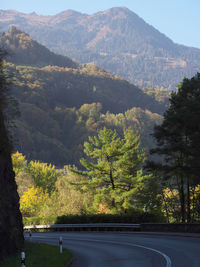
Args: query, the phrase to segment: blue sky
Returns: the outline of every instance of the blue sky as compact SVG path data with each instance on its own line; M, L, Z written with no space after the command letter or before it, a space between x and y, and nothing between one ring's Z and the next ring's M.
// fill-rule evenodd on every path
M120 6L125 6L134 12L146 21L177 43L200 48L200 36L199 32L200 26L200 17L199 13L200 9L200 0L33 0L0 0L0 9L6 10L9 9L14 9L21 12L28 13L35 12L41 15L54 15L64 10L71 9L84 13L91 14L113 7Z

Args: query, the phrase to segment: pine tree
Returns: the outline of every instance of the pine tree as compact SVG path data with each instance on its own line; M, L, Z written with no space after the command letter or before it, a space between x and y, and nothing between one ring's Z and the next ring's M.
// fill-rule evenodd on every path
M89 142L84 143L86 157L81 159L81 164L86 170L84 171L70 170L84 178L79 184L79 187L86 192L90 193L94 196L93 209L98 210L100 204L107 208L108 211L114 213L123 213L135 208L135 192L144 178L142 171L142 164L144 163L145 155L144 151L139 149L139 136L134 133L132 129L125 130L123 137L119 137L116 131L113 131L104 127L103 129L99 131L98 136L89 137Z
M199 174L200 168L199 164L200 158L200 147L199 143L200 135L200 76L198 72L195 77L188 79L184 78L183 81L178 88L178 91L171 94L170 105L169 109L165 113L163 123L159 126L155 127L153 136L154 136L157 142L157 147L151 151L151 153L161 155L162 159L161 163L150 162L148 166L151 169L157 170L163 177L169 181L174 188L178 189L180 201L182 222L191 222L191 187L196 187L199 183Z

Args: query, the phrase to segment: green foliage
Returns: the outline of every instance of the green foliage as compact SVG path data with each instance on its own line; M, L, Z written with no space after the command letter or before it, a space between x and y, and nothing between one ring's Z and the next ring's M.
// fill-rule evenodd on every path
M116 191L112 193L108 182L108 187L101 190L96 190L91 183L88 191L88 178L86 175L83 182L83 177L77 176L77 172L73 173L68 171L67 165L62 169L56 169L56 175L57 179L52 189L48 192L45 184L47 184L52 175L55 171L54 167L49 166L42 163L30 161L28 164L25 156L18 152L12 155L13 164L17 170L16 180L20 197L20 207L23 217L23 221L25 225L40 224L52 224L56 223L58 217L64 214L72 216L72 218L81 218L90 214L93 212L103 214L113 212L122 214L125 210L130 214L134 214L134 220L138 215L138 219L143 221L154 218L154 217L161 220L163 216L159 208L161 204L157 195L161 192L152 176L142 176L141 171L136 171L132 181L134 180L134 190L132 191L127 188L131 181L131 173L129 180L128 174L134 171L128 168L131 164L127 164L130 158L128 154L134 155L134 148L131 154L128 150L129 146L134 145L135 140L137 143L138 137L134 135L135 139L133 140L130 128L125 135L130 135L130 139L126 136L127 142L121 138L121 139L115 135L121 147L120 155L114 157L120 158L115 168L122 168L116 171L121 179L119 182L115 177L115 183ZM44 187L38 186L37 179L34 179L34 175L43 181ZM138 158L139 162L134 157L134 161L131 165L135 167L143 160ZM111 199L115 200L116 207L111 209L108 205L113 205ZM130 197L133 197L133 205L130 206ZM112 147L107 144L110 152L113 153ZM81 185L81 190L77 190L77 184ZM126 222L126 217L121 221ZM113 132L109 130L111 137ZM123 148L126 152L124 154ZM126 164L123 162L127 160ZM139 155L142 157L142 153Z
M89 142L84 142L84 151L87 157L81 159L80 162L87 171L78 171L71 168L69 170L75 174L82 176L82 181L70 184L77 186L84 192L88 192L93 195L94 199L92 206L90 207L91 212L120 213L130 212L137 202L136 197L136 193L143 182L144 176L141 169L145 158L144 151L139 150L139 137L134 133L132 129L125 130L123 137L119 137L116 131L113 131L104 127L103 129L99 131L98 136L89 137Z
M6 154L10 154L12 150L12 139L9 131L9 127L11 122L11 119L8 112L12 111L12 104L11 106L12 101L8 79L8 77L6 73L4 64L4 60L7 54L7 52L1 49L0 50L0 134L1 138L0 145L0 153ZM13 116L12 112L11 113Z
M104 72L91 73L86 75L83 70L77 70L75 75L73 70L55 67L38 68L14 66L9 64L8 69L15 77L15 86L13 86L13 93L20 103L20 108L21 116L16 122L17 128L13 129L13 134L15 137L15 148L25 154L29 160L32 159L55 164L59 166L66 164L77 164L82 152L82 146L88 135L96 134L97 130L103 126L117 128L120 133L123 128L132 127L141 133L143 146L150 146L152 141L148 135L151 131L153 124L161 121L161 116L146 110L145 111L140 108L132 108L133 105L148 107L153 110L160 109L156 102L142 94L140 90L122 80L114 78L109 74ZM127 110L127 111L118 115L110 112L122 111ZM95 83L98 93L94 93L92 88ZM126 108L131 107L130 111Z
M91 223L138 223L159 222L165 222L165 220L163 216L159 217L154 214L153 214L146 212L139 211L133 210L131 215L125 214L119 214L121 215L113 214L101 214L81 215L67 215L59 216L56 221L56 223L61 224L70 224Z
M57 181L55 190L51 193L37 213L39 215L44 218L46 217L53 216L60 216L64 214L82 214L87 213L86 207L85 206L83 200L84 197L82 193L75 190L68 185L63 181L63 174L60 173ZM67 175L67 180L70 181L74 181L74 177L71 175ZM62 170L59 171L62 172Z
M32 177L37 187L41 187L44 191L51 192L55 189L55 184L57 180L57 174L55 168L55 166L44 164L46 163L41 163L38 161L30 161L27 167L27 170L28 172Z
M42 225L55 224L57 220L57 216L48 217L44 217L40 216L41 217L23 217L23 224L26 225Z
M120 134L126 128L130 126L139 132L142 137L141 143L144 147L151 146L152 140L148 135L155 121L159 122L161 117L151 112L162 113L165 109L164 105L159 103L151 96L149 96L133 85L118 77L111 74L96 66L91 64L83 66L78 69L72 68L67 63L63 65L59 65L52 54L24 33L15 28L11 28L10 32L2 37L2 42L6 42L13 52L8 59L16 64L8 63L5 70L8 75L13 77L12 93L19 102L21 117L14 121L17 127L11 130L14 137L15 149L25 154L28 160L38 160L49 163L55 164L60 167L66 164L78 164L78 160L82 155L83 142L86 141L87 136L96 134L98 129L104 126L116 129ZM22 60L28 60L31 66L27 66L28 62ZM40 64L42 59L45 64ZM47 59L51 61L48 64ZM18 57L18 61L14 60ZM133 106L138 107L133 109Z
M63 180L63 176L66 176L65 171L61 169L56 171L54 166L41 163L37 161L30 161L28 164L25 156L18 152L12 155L13 166L16 172L16 181L20 198L20 208L24 219L26 222L28 217L39 216L42 218L53 216L59 216L63 214L81 214L86 213L86 208L82 200L83 199L83 195L69 187ZM76 177L68 174L66 178L70 181L76 181Z
M166 89L154 88L142 88L142 91L149 95L153 96L157 101L162 103L165 105L166 109L169 105L170 92Z
M19 172L24 171L27 165L27 161L25 156L23 156L23 154L18 152L18 150L16 153L12 154L12 159L13 169L15 173L16 177L19 173Z
M180 202L181 217L183 222L186 220L189 222L195 219L192 215L191 206L191 189L199 185L199 164L200 156L198 143L200 136L200 123L199 119L200 113L200 74L199 73L191 79L184 79L176 93L173 92L171 96L169 109L165 113L163 122L160 126L156 126L154 132L154 137L156 138L158 147L151 151L163 157L163 161L159 163L151 162L150 164L150 168L157 171L166 179L168 179L170 186L170 188L178 190Z

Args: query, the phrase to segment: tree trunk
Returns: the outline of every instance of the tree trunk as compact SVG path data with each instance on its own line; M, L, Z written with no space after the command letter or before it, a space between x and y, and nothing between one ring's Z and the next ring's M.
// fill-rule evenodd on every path
M189 178L187 178L187 222L190 223L191 221L191 206L190 193L190 189Z
M185 221L185 199L184 186L184 182L182 177L181 179L180 192L180 196L181 212L181 217L183 224Z

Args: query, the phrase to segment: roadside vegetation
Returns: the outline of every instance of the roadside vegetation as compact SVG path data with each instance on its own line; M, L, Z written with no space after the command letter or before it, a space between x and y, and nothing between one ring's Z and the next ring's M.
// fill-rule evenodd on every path
M24 250L25 252L26 258L25 260L26 266L33 267L62 267L67 266L67 264L71 261L72 257L72 256L71 252L70 252L65 249L63 249L63 253L61 255L58 246L53 246L45 244L37 243L31 243L26 241ZM8 267L21 266L21 253L19 252L5 260L0 262L0 266L3 267Z
M56 217L64 216L79 215L79 223L84 216L101 215L126 215L133 216L133 221L142 220L146 222L158 221L177 222L200 222L199 206L200 202L199 159L200 155L198 142L200 129L199 121L200 107L200 95L199 90L200 86L200 74L197 74L193 79L184 79L177 92L171 94L169 109L165 112L163 121L160 125L155 127L153 135L158 145L150 152L158 157L148 162L148 154L140 145L140 134L129 126L119 133L114 129L104 127L91 136L84 143L83 155L78 166L71 166L67 165L58 170L54 165L42 163L38 161L27 161L25 156L18 152L12 155L13 164L20 197L20 205L25 224L52 222L60 221ZM146 218L143 214L149 214ZM67 221L66 217L61 221ZM113 221L117 222L115 217Z

